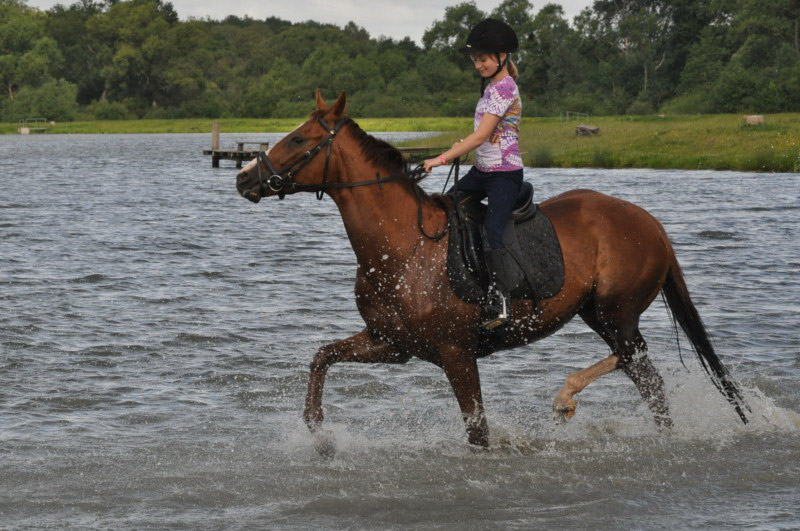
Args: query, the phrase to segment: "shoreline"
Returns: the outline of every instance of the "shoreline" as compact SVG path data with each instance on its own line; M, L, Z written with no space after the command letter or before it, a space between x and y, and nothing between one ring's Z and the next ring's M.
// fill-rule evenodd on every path
M523 161L526 167L595 168L637 168L800 173L800 112L764 115L764 125L746 125L742 115L644 116L607 116L585 117L578 121L565 121L557 117L524 117L520 132ZM436 147L449 146L472 130L472 117L418 117L414 118L361 118L355 120L366 132L428 132L441 134L399 144L404 147ZM87 121L58 123L40 134L211 133L212 119L178 119L168 120ZM222 133L287 133L295 128L306 119L229 119L219 119ZM599 128L598 135L578 136L575 129L580 124ZM1 123L0 134L17 134L18 123Z
M210 133L214 119L204 118L197 119L147 120L114 120L62 122L47 126L47 131L32 134L141 134L164 133ZM434 132L459 130L466 126L471 126L472 118L454 117L420 117L416 118L363 118L355 120L367 132ZM288 133L308 119L298 118L263 119L241 118L219 118L221 133ZM0 134L18 134L19 123L0 123Z

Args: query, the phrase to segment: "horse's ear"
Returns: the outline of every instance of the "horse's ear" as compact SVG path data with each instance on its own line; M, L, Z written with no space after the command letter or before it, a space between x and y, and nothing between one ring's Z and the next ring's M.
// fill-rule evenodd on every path
M336 101L333 105L332 110L333 115L338 117L343 115L346 105L346 94L343 90Z
M322 91L318 88L316 92L316 96L317 108L319 110L328 110L328 106L322 97L321 92Z

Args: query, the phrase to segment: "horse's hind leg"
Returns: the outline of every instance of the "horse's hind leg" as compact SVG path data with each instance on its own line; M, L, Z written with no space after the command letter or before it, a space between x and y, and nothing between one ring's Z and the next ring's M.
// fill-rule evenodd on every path
M621 353L619 366L634 383L653 414L657 424L662 427L671 427L672 423L664 391L664 383L662 378L647 356L647 344L637 329L632 340L622 340L623 345L617 350Z
M568 376L562 388L557 394L553 405L555 414L560 418L564 420L571 418L575 413L577 403L573 397L580 392L587 386L602 376L616 370L618 366L618 356L612 355L604 360L586 369L574 372Z
M580 317L612 348L612 355L600 362L586 369L574 372L568 376L563 386L556 395L553 406L555 415L562 420L566 420L574 416L577 405L574 396L580 392L587 386L602 376L616 370L619 365L619 359L614 350L615 341L613 336L606 327L596 318L597 313L593 302L589 300L579 313Z
M638 317L632 317L619 313L615 314L599 311L593 303L589 303L579 312L582 319L608 344L612 351L612 355L591 367L570 375L554 401L554 412L564 419L571 418L575 412L576 403L573 396L601 376L619 368L630 378L654 415L657 425L668 427L672 425L663 387L663 380L647 356L647 346L638 329ZM602 320L597 315L604 315Z

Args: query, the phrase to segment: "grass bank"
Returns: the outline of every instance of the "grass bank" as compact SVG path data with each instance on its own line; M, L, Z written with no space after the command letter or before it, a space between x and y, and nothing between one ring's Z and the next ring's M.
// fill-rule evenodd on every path
M640 116L591 117L579 123L600 127L600 135L588 137L576 136L575 129L579 122L565 122L557 118L524 118L521 130L521 148L525 165L535 167L574 167L700 169L781 172L800 172L800 113L765 115L765 125L745 126L742 115L675 116ZM449 145L470 131L471 127L466 126L454 133L414 143L418 145Z
M579 137L575 135L576 121L564 122L557 118L524 117L521 133L523 158L527 167L571 167L701 169L782 172L800 172L800 113L765 115L765 125L745 127L742 115L668 116L631 116L591 117L580 123L600 127L599 136ZM183 120L145 120L66 122L47 127L49 133L211 133L211 119L187 119ZM442 135L410 143L416 146L448 146L472 130L472 117L421 117L417 118L362 118L357 120L361 127L370 132L407 131L450 131ZM288 132L304 120L297 119L221 119L221 129L223 133ZM0 124L0 133L17 133L18 123Z

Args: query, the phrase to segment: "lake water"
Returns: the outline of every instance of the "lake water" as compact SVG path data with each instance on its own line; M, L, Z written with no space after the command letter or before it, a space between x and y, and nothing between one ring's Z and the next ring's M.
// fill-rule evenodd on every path
M610 374L581 393L576 417L564 426L553 423L550 403L568 374L606 357L606 345L579 320L540 342L479 361L492 448L477 452L467 445L459 410L441 369L415 359L405 365L336 365L329 373L325 396L326 422L336 436L337 454L331 461L317 456L301 416L310 360L319 347L363 328L353 299L354 257L333 201L303 194L253 205L236 194L232 162L215 171L201 152L210 142L209 135L0 136L0 528L380 528L629 529L726 528L787 529L800 525L800 175L697 171L525 169L539 200L573 188L588 187L633 201L660 218L672 238L694 298L724 362L741 383L754 414L746 427L708 380L682 336L684 369L668 314L659 298L643 317L641 329L666 383L676 428L660 433L632 384L623 374ZM277 140L282 135L223 135L223 145L242 140ZM446 174L442 169L423 183L428 191L440 191Z

